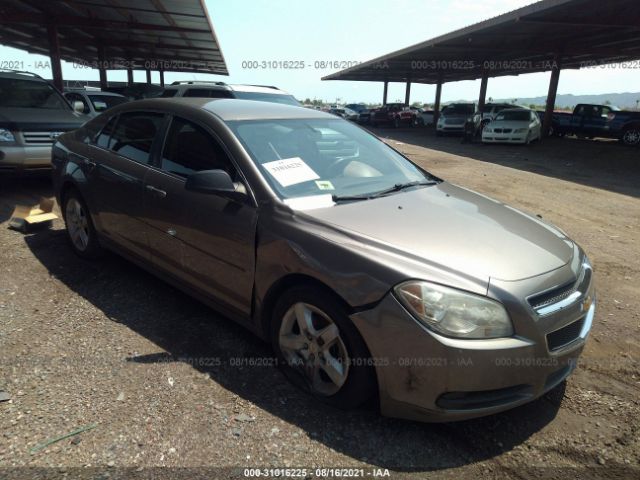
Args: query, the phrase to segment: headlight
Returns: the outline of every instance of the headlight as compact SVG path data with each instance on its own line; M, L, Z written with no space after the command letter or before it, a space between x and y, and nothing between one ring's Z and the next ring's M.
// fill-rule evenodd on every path
M518 128L520 129L516 129L515 128L514 133L523 133L528 131L528 129L526 128Z
M502 304L488 298L447 287L423 281L412 280L395 286L395 292L404 306L422 323L429 328L447 336L468 339L484 339L513 336L513 328L509 317Z
M15 142L15 138L12 132L7 129L1 128L0 129L0 142L4 143L8 143Z
M490 133L494 132L493 131L491 128L487 127L486 126L483 130L483 132Z

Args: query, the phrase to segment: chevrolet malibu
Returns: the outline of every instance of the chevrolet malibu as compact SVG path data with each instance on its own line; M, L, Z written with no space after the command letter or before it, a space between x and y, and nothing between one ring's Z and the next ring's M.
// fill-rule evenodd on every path
M180 98L144 100L117 106L73 132L61 136L53 148L54 182L72 248L83 258L96 258L105 248L116 252L210 305L272 343L278 364L294 383L322 401L343 408L352 408L376 399L384 415L429 421L451 421L491 414L529 402L560 383L573 371L592 324L595 306L592 268L583 250L557 227L492 199L451 184L432 175L360 127L332 115L299 107L233 99Z

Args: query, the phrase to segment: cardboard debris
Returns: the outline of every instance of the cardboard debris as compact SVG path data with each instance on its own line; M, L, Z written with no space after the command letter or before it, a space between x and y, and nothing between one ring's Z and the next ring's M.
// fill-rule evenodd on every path
M38 206L33 206L17 205L9 222L9 227L26 233L31 228L35 226L49 227L54 219L58 219L57 215L52 212L55 200L42 197Z

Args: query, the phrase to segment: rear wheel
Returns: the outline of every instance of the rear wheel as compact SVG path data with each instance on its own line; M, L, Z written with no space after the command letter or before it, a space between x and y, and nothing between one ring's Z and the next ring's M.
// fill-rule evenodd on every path
M368 351L359 333L348 317L341 304L329 293L319 289L304 286L294 288L284 293L276 305L272 319L271 335L273 347L286 375L295 384L326 403L343 408L356 408L375 394L375 373L370 363Z
M630 127L625 130L622 135L621 139L624 144L631 146L635 146L640 144L640 127Z
M69 240L75 253L84 258L98 258L103 252L97 238L96 232L91 219L90 214L85 202L76 190L71 190L64 196L63 209L62 209Z

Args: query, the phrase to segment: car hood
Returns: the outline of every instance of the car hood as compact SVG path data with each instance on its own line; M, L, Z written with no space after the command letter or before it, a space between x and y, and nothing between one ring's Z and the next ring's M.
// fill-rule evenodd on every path
M390 250L484 280L495 279L513 281L536 276L561 267L572 259L575 245L562 231L536 218L480 194L444 182L439 184L375 199L304 211L304 214L353 236L357 236L363 243Z
M76 129L83 125L91 117L80 114L69 109L52 109L30 108L0 108L0 125L13 131L20 130L39 130L48 131L59 130L64 131Z
M509 128L513 129L522 128L528 128L531 121L510 121L504 120L498 121L494 120L489 123L487 127L494 128Z

